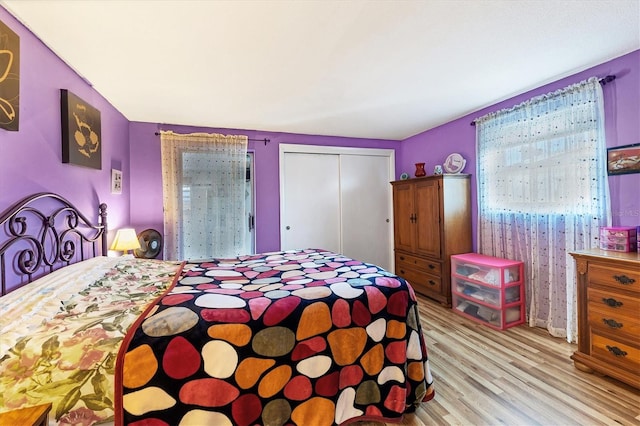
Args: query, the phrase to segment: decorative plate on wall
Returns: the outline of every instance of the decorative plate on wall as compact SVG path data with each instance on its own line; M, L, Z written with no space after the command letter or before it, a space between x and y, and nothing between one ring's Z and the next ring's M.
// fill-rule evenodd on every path
M446 173L452 174L456 174L461 172L464 168L466 164L466 160L458 153L451 153L446 159L443 165L443 168Z
M156 258L159 254L162 249L162 238L161 234L157 231L153 229L147 229L137 234L141 248L134 250L134 256L138 258L144 258L149 259Z

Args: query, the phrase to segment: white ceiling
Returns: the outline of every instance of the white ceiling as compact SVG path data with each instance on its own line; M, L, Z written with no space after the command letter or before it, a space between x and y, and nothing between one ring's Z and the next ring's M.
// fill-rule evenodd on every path
M59 0L0 0L2 4L131 121L401 140L529 90L640 48L640 0L557 0L283 1Z

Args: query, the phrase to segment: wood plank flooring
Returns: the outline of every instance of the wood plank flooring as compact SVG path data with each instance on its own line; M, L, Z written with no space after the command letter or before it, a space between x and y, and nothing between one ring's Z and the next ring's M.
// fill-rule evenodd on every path
M596 374L584 373L574 368L570 355L576 350L576 345L569 344L563 339L551 337L546 330L522 325L503 331L496 331L455 314L449 309L418 295L422 325L427 345L436 394L434 399L421 405L414 414L406 416L403 424L412 426L437 425L640 425L640 391L618 381ZM373 426L381 423L364 422L359 425Z

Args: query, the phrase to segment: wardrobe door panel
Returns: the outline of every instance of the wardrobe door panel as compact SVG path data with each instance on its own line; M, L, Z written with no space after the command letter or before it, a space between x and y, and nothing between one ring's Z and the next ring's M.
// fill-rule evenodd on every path
M437 258L441 258L441 236L440 231L441 227L440 212L441 206L440 187L439 180L433 179L417 182L415 187L416 193L416 205L417 217L416 221L417 231L416 252L420 254Z

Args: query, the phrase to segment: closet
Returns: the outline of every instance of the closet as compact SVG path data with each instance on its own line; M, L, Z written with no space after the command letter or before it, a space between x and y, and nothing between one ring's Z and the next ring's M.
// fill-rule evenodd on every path
M451 306L451 276L450 255L472 252L471 202L470 197L470 175L458 174L449 174L390 182L393 189L395 273L408 280L415 290L447 306Z
M353 258L378 265L391 271L393 259L392 248L392 197L389 182L395 174L394 165L394 151L386 149L351 148L286 144L280 144L280 227L281 249L320 248L340 253Z

